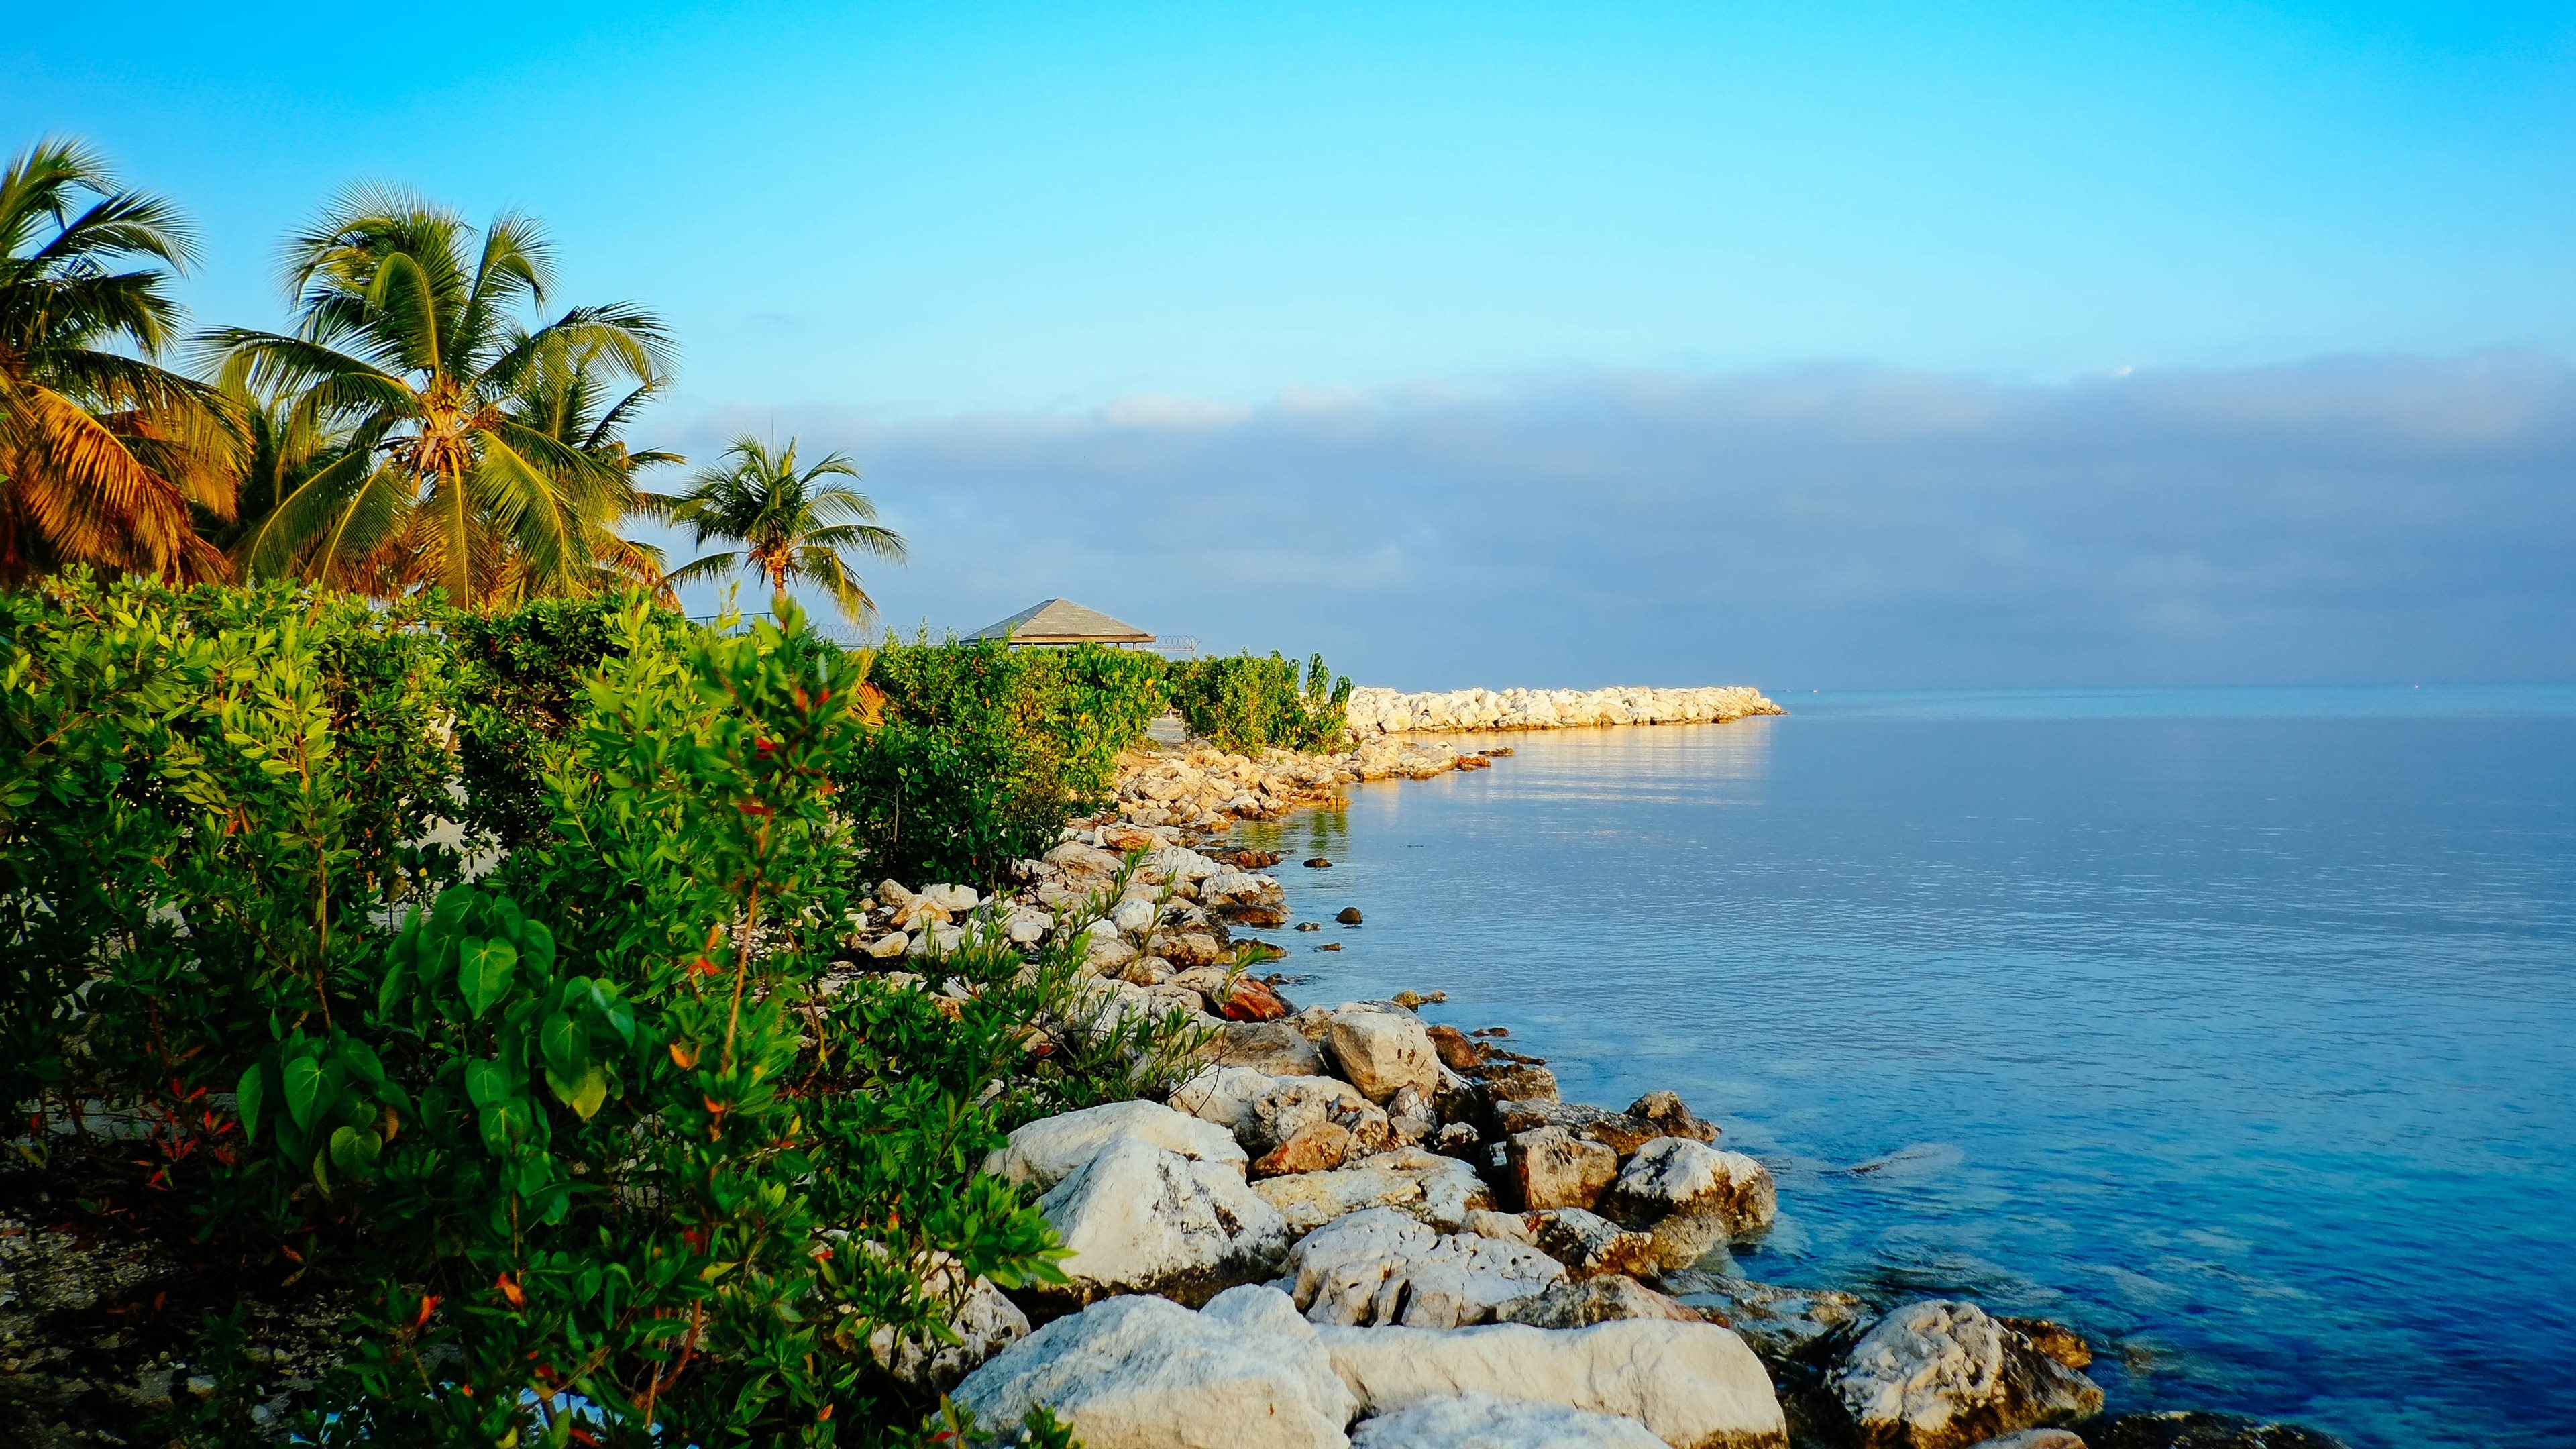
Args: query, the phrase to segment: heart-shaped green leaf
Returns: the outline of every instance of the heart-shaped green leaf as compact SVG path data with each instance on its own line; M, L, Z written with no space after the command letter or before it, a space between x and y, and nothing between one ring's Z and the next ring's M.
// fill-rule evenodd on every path
M540 1050L551 1072L568 1078L577 1077L587 1062L588 1032L568 1014L558 1011L547 1017L539 1031Z
M486 1107L510 1095L509 1075L506 1068L499 1062L477 1060L468 1062L464 1068L468 1099L477 1107Z
M281 1070L282 1085L288 1111L299 1128L310 1132L317 1115L317 1099L323 1091L324 1077L321 1063L311 1054L299 1054L286 1059Z
M479 1018L508 990L517 960L517 952L507 941L467 938L461 949L459 986L474 1017Z
M331 1161L343 1176L363 1181L371 1180L382 1146L380 1138L372 1131L343 1125L332 1133L328 1149Z

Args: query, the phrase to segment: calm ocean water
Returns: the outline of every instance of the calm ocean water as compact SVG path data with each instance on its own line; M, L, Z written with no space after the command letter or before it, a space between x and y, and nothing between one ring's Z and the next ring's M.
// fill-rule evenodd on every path
M2363 1447L2576 1445L2576 1380L2563 1370L2576 1330L2576 688L1800 694L1784 720L1508 736L1518 753L1489 772L1355 788L1348 812L1296 816L1271 832L1284 849L1334 858L1333 871L1280 868L1300 920L1361 906L1364 927L1281 935L1306 1002L1445 988L1431 1019L1512 1028L1512 1046L1548 1058L1569 1097L1620 1106L1648 1088L1674 1087L1780 1177L1783 1219L1739 1264L1770 1281L1951 1294L2074 1322L2107 1349L2095 1367L2114 1409L2205 1407L2314 1422Z

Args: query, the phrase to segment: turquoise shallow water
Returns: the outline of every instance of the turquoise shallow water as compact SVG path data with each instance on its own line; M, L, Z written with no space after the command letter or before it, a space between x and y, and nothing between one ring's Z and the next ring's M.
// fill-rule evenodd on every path
M1739 1260L1757 1278L1974 1297L2075 1322L2109 1350L2096 1368L2115 1409L2195 1406L2311 1421L2361 1446L2576 1444L2576 1383L2562 1369L2576 1326L2576 689L2255 690L1783 695L1784 720L1498 736L1518 751L1488 772L1356 787L1348 811L1294 817L1271 832L1283 849L1336 859L1330 872L1280 868L1300 920L1359 905L1365 926L1283 934L1304 1002L1445 988L1432 1019L1512 1028L1512 1045L1548 1058L1569 1096L1616 1106L1653 1087L1676 1088L1780 1176L1783 1221Z

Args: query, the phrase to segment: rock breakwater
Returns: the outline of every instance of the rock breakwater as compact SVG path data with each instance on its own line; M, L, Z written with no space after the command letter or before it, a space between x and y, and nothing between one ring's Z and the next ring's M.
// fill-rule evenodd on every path
M1447 692L1406 693L1383 687L1355 688L1348 704L1348 721L1354 736L1362 740L1386 734L1427 731L1522 730L1632 724L1723 722L1751 716L1784 714L1780 707L1749 685L1687 688L1616 687L1585 691L1565 689L1471 689Z

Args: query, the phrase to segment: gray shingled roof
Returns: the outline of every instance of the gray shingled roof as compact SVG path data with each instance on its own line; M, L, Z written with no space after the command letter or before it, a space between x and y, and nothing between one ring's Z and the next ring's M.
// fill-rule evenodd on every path
M1046 600L967 636L971 639L1008 639L1022 644L1121 643L1153 644L1155 635L1071 601L1059 598Z

